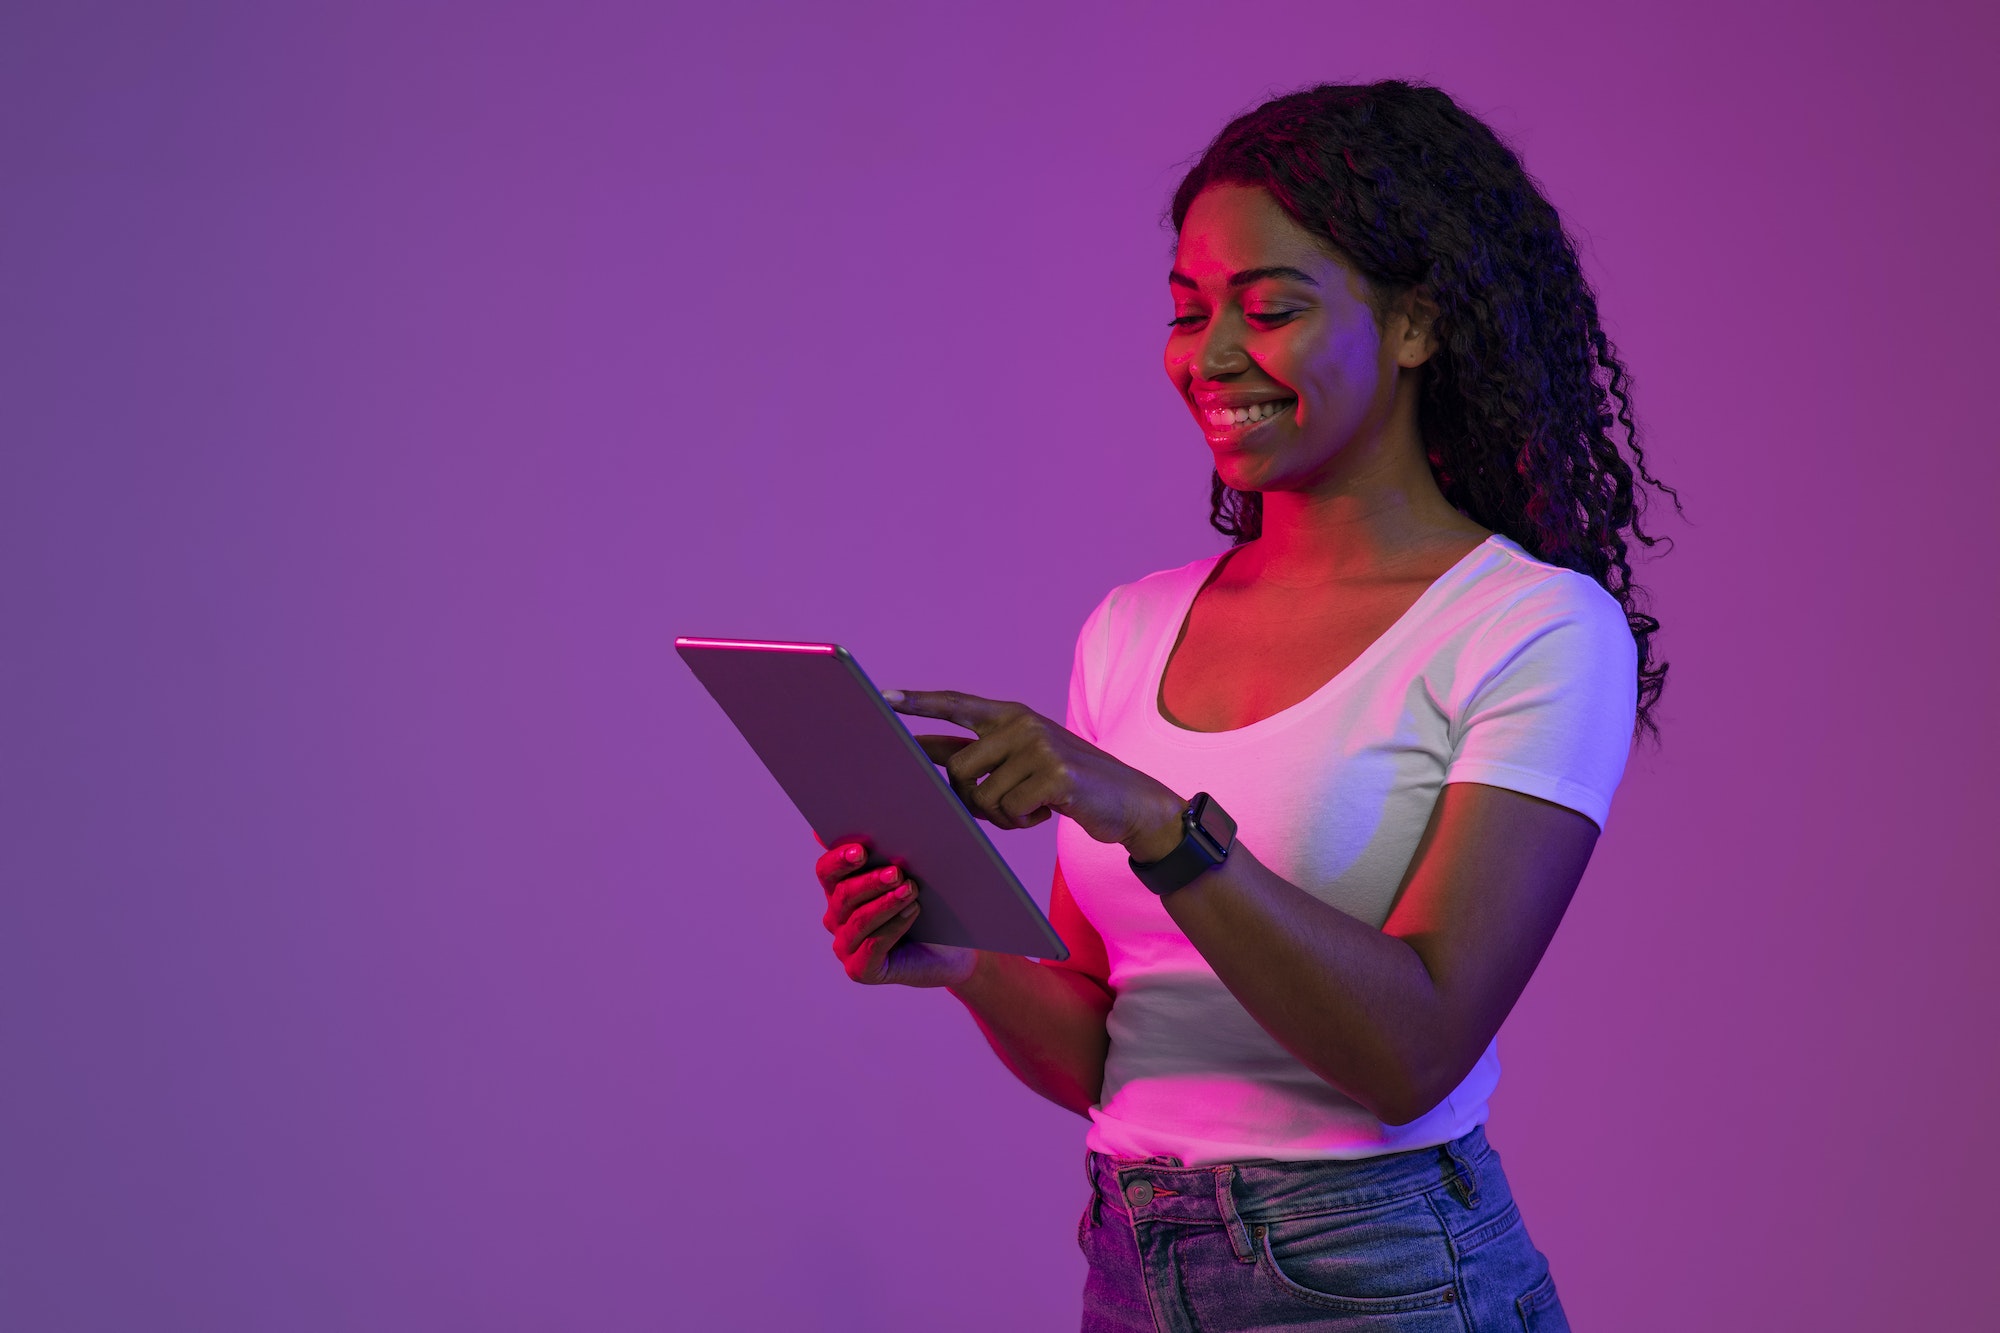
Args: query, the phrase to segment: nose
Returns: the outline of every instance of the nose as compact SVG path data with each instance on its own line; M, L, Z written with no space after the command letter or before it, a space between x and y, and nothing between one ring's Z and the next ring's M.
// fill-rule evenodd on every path
M1242 343L1240 326L1235 319L1217 318L1208 322L1195 358L1195 369L1201 379L1215 380L1247 370L1251 361Z

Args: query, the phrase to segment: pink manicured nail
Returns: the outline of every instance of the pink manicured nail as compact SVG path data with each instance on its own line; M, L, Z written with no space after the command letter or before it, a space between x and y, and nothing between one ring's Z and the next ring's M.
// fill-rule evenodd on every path
M857 863L863 859L863 850L857 845L850 845L843 849L843 860L852 863Z

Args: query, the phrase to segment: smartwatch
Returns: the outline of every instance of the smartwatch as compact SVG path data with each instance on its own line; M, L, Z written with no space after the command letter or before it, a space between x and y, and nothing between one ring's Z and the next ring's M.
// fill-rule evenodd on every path
M1235 821L1205 792L1197 794L1182 812L1183 837L1179 845L1161 859L1146 863L1129 860L1130 867L1142 884L1157 895L1164 895L1182 887L1202 874L1224 864L1232 845L1236 831Z

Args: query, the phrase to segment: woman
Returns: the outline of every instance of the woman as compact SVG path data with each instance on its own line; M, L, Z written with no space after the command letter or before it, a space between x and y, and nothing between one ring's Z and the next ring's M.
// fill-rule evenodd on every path
M1084 1329L1566 1328L1547 1264L1529 1240L1482 1127L1498 1071L1493 1038L1551 940L1601 829L1635 728L1647 730L1663 679L1626 559L1647 472L1633 433L1624 377L1557 215L1495 135L1434 88L1388 83L1314 89L1274 100L1229 125L1178 187L1166 371L1205 435L1214 463L1212 523L1236 542L1229 551L1112 591L1082 628L1064 727L1019 705L945 693L889 693L901 712L960 723L977 738L923 738L973 811L1007 829L1062 815L1050 916L1073 954L1063 965L903 941L919 905L896 867L859 873L863 848L837 845L818 861L835 951L855 981L950 987L1024 1084L1091 1120Z

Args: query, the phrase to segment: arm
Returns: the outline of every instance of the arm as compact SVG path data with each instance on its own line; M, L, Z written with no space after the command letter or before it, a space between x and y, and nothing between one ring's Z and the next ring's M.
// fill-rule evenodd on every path
M1504 788L1467 783L1444 787L1384 928L1378 931L1286 882L1237 846L1223 866L1165 897L1163 905L1247 1011L1301 1062L1389 1124L1407 1123L1434 1108L1468 1073L1511 1010L1547 947L1588 862L1598 831L1587 816Z
M953 994L966 1006L997 1056L1018 1079L1037 1094L1082 1116L1100 1099L1108 1043L1106 1020L1113 998L1102 939L1076 906L1057 864L1051 892L1051 922L1072 953L1064 963L1039 963L1012 955L980 952L968 979L952 987Z
M1379 931L1314 898L1264 867L1240 841L1224 866L1165 897L1168 912L1252 1016L1306 1066L1390 1124L1405 1123L1429 1111L1461 1080L1502 1023L1548 945L1593 849L1597 828L1586 816L1532 797L1477 783L1446 786L1406 873L1395 910ZM1182 797L1022 706L950 694L914 694L891 700L905 712L950 719L979 733L972 742L925 738L970 807L1002 827L1023 827L1064 812L1100 841L1122 843L1140 862L1159 859L1179 841Z
M841 844L821 855L815 870L829 898L824 923L833 935L833 948L851 978L861 983L948 987L967 1007L1001 1061L1032 1091L1082 1116L1099 1099L1108 1040L1104 1021L1111 1003L1104 943L1074 903L1058 866L1052 888L1051 921L1072 955L1064 963L1040 963L1017 956L906 941L904 937L919 913L914 889L894 866L852 874L866 856L859 844Z

